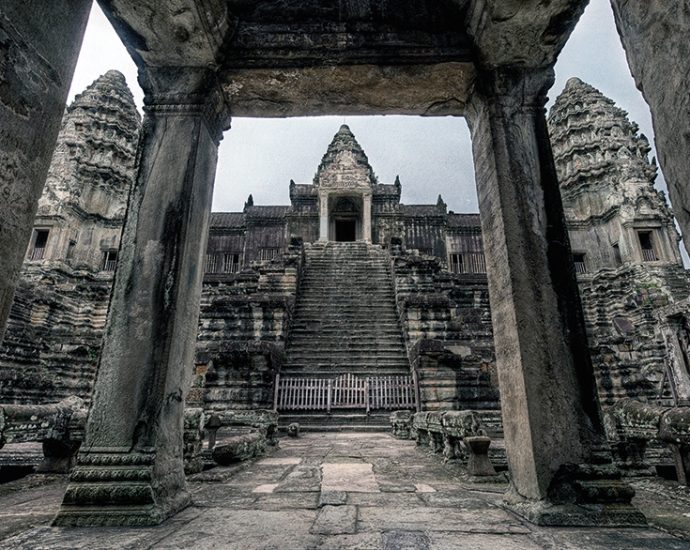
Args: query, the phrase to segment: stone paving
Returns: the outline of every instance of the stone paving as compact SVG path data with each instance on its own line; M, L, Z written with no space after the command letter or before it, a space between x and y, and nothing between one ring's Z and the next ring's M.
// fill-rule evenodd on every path
M48 478L35 476L0 487L0 549L90 549L109 548L134 549L283 549L337 548L401 550L410 549L512 549L529 550L632 549L636 548L662 550L690 549L690 543L654 529L572 529L536 528L501 508L501 494L506 485L469 483L457 464L444 465L438 456L430 456L425 450L416 448L413 442L396 440L387 434L307 434L298 439L281 439L279 448L262 459L228 468L217 468L196 476L190 482L195 504L157 528L61 529L47 525L59 504L66 481L64 476ZM676 515L690 517L690 503L674 511Z

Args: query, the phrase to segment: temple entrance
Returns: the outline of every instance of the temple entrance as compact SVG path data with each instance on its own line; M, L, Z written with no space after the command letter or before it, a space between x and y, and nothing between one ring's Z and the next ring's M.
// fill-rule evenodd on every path
M351 242L356 240L356 219L335 219L335 240L339 242Z
M329 240L340 242L353 242L362 239L362 196L342 195L333 194L328 198L329 210Z

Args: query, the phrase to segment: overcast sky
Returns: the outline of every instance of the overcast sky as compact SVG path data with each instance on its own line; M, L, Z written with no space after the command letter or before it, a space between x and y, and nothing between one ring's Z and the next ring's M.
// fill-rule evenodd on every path
M434 203L440 192L451 209L457 212L477 212L477 204L469 132L464 119L450 117L434 118L393 116L377 117L321 117L282 119L235 119L221 144L214 198L214 210L232 211L241 210L248 194L252 192L256 204L289 204L288 185L291 178L300 183L310 182L329 143L341 124L347 122L364 149L380 181L391 184L399 174L403 187L403 203ZM550 94L552 101L563 88L568 78L576 76L598 88L627 111L650 139L653 135L648 107L635 87L615 28L609 0L592 0L556 65L557 81ZM124 74L139 106L142 102L142 93L136 81L136 68L98 6L94 4L70 94L70 100L100 75L113 68Z

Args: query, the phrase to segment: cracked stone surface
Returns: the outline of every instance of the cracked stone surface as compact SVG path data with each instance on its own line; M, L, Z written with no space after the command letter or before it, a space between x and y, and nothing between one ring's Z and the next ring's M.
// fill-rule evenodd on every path
M443 464L441 458L415 446L411 441L398 440L387 434L314 433L295 439L281 439L279 448L270 455L238 468L220 468L214 481L189 481L194 504L163 524L152 528L93 528L71 529L49 527L49 522L56 511L67 482L65 476L33 476L0 486L0 549L92 549L105 548L134 549L223 548L247 550L258 549L283 549L347 548L399 550L494 549L536 550L541 549L587 550L646 549L690 550L690 542L655 529L579 529L539 528L526 523L500 506L505 484L469 484L459 464ZM690 533L690 494L685 488L648 479L635 483L639 493L635 502L648 514L651 523L685 537ZM337 494L323 485L334 480L346 486ZM410 487L404 492L382 491L383 487Z

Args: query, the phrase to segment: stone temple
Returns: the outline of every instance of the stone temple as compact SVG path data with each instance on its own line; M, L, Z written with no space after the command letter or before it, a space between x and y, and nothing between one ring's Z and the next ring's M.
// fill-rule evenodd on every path
M636 0L610 0L631 70L653 113L656 145L674 209L654 186L658 170L647 139L621 108L593 87L573 77L546 113L554 65L587 1L507 2L495 0L283 1L180 0L173 6L150 0L99 0L138 68L146 104L140 117L122 74L108 71L66 107L65 102L91 3L87 0L25 1L0 8L0 140L0 548L174 547L285 548L690 548L690 280L681 260L676 222L688 238L688 196L687 21L683 9ZM421 205L401 203L402 188L425 182L382 182L349 127L336 128L312 182L293 182L286 173L290 205L258 205L249 196L242 212L210 212L218 146L234 117L290 117L324 114L395 114L467 117L472 139L479 213L451 213L442 197Z

